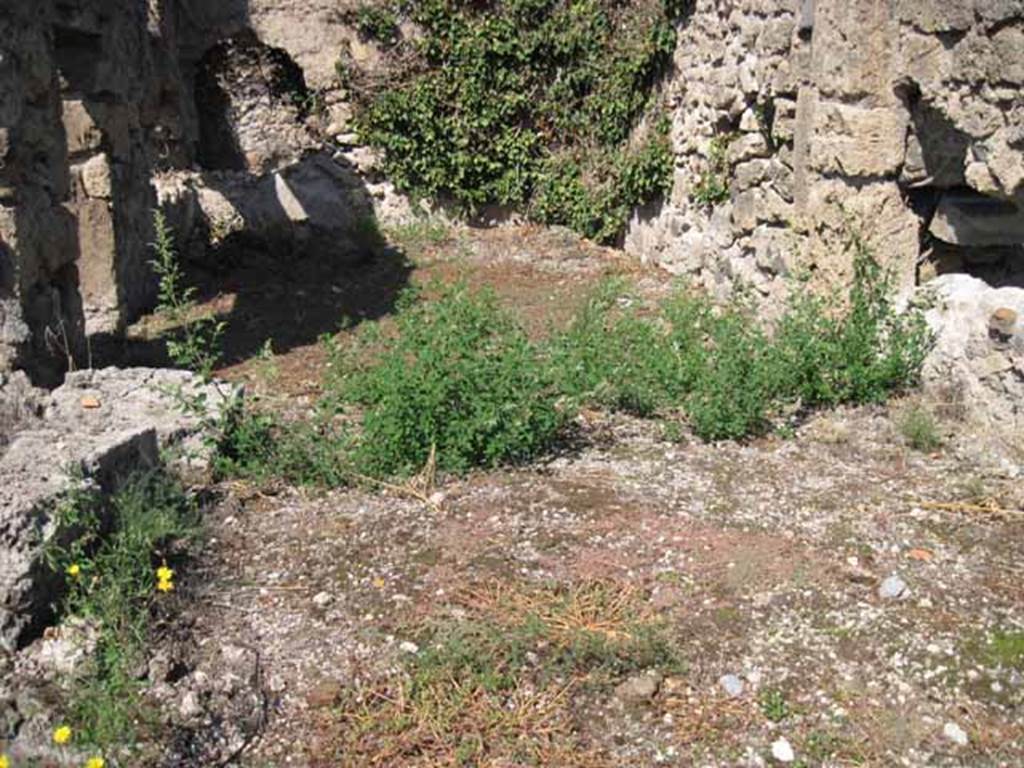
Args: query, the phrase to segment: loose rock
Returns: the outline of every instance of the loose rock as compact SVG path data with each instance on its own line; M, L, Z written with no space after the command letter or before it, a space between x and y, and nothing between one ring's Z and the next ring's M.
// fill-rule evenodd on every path
M947 722L943 729L943 734L946 739L959 746L966 746L969 740L966 732L957 724L953 722Z
M616 697L625 703L642 703L650 700L658 693L663 679L662 675L655 671L648 671L630 678L616 688Z
M772 745L771 749L773 758L777 761L783 763L792 763L795 759L795 754L791 745L787 739L783 737L775 741Z
M731 674L727 674L722 676L718 681L729 697L736 698L742 695L744 690L744 683L738 676Z
M885 599L900 599L910 596L910 591L908 585L898 575L892 575L885 579L879 587L878 592L880 598Z

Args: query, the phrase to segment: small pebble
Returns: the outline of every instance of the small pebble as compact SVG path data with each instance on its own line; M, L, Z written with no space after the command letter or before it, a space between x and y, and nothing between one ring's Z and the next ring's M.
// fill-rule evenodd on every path
M744 686L743 682L738 676L731 674L727 674L722 676L718 681L729 697L736 698L742 695L744 690Z
M313 602L317 607L324 608L328 606L333 601L333 597L327 592L323 591L316 594L313 598Z
M898 575L892 575L885 579L879 587L878 592L879 596L883 599L900 599L909 596L909 587Z
M964 730L957 724L953 722L947 722L943 729L943 734L945 738L959 746L966 746L968 743L968 736Z
M616 688L616 695L622 701L628 703L641 703L651 699L657 694L663 680L662 675L655 671L647 671L626 680Z
M795 759L795 754L793 749L787 739L783 737L775 741L772 745L771 750L773 758L779 762L784 763L792 763Z

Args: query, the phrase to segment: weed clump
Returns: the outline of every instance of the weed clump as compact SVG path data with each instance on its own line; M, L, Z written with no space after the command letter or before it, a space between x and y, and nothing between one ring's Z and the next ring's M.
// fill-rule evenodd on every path
M392 9L381 5L361 5L355 12L355 21L357 30L366 39L375 40L385 46L393 45L396 41L398 36L398 17Z
M900 414L897 423L900 433L907 444L915 450L928 453L938 450L942 445L942 440L935 417L931 412L919 404L915 404L908 407Z
M874 259L861 238L853 235L854 277L845 303L836 297L822 298L805 292L797 295L783 319L777 337L783 390L808 406L833 406L840 403L881 402L891 393L915 384L931 344L931 335L920 311L898 312L891 302L891 281Z
M889 300L889 280L865 250L856 252L854 282L847 297L797 296L772 332L757 321L754 309L741 299L717 308L706 297L682 290L658 306L646 306L620 281L605 282L584 304L568 328L533 343L489 292L471 292L464 284L428 290L436 299L406 293L391 330L373 328L361 333L353 350L335 344L326 396L316 419L288 427L247 415L225 436L219 465L228 473L257 477L271 473L302 481L335 485L366 477L411 476L436 459L436 469L458 473L533 458L551 446L578 408L589 405L669 420L674 435L683 421L703 440L739 439L767 431L780 416L841 403L875 402L915 384L931 339L920 312L898 313Z
M159 280L158 310L173 328L166 342L168 354L176 365L194 371L208 382L212 376L213 369L220 357L220 348L226 324L209 314L198 314L194 288L186 286L175 248L173 234L162 211L156 210L153 217L155 237L153 245L155 258L149 262Z
M332 362L333 370L342 371L330 395L337 407L356 406L362 412L351 458L362 473L373 476L409 475L422 468L433 453L439 469L457 472L531 458L549 446L566 418L558 406L558 395L539 351L509 314L499 308L491 292L472 293L463 283L442 289L436 301L420 301L411 293L402 299L394 334L383 343L371 333L362 338L362 348Z
M681 292L657 309L639 309L620 284L607 283L586 304L569 329L554 341L554 358L562 391L570 398L644 416L682 412L697 435L706 440L736 439L765 430L773 414L788 408L813 408L848 403L877 402L914 384L930 346L930 334L919 311L899 314L889 300L891 282L866 251L856 252L854 281L846 300L797 293L773 334L759 325L752 309L739 300L716 309L705 298Z

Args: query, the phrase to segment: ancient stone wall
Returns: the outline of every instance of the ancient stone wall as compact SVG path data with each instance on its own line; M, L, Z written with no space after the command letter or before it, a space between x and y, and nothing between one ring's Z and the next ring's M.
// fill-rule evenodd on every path
M851 256L843 244L850 226L862 230L880 257L892 265L903 288L941 272L969 270L1000 284L1024 283L1024 4L1018 0L747 0L699 0L681 35L669 88L677 166L671 198L655 209L637 212L625 245L630 251L726 294L737 279L770 298L782 298L794 272L809 273L832 285L848 276ZM708 201L718 182L723 193Z
M147 267L151 212L156 200L149 178L155 169L188 162L180 122L182 98L170 27L160 14L161 4L119 0L84 0L53 3L17 1L0 8L0 58L3 62L0 77L0 135L0 177L7 192L0 198L0 242L4 264L0 301L4 302L0 365L24 365L41 381L52 382L72 363L85 366L89 353L86 337L120 332L125 322L151 303L155 288Z
M42 354L49 333L75 340L80 333L82 317L75 272L74 219L63 206L70 194L65 138L60 121L60 102L50 28L35 3L6 3L0 6L0 221L0 369L17 366L27 358Z
M348 95L338 77L339 56L372 70L381 54L352 29L353 0L9 0L0 7L0 369L26 367L36 381L55 382L65 368L89 364L89 339L118 333L153 301L155 284L148 268L151 208L164 206L188 255L244 233L295 248L325 248L325 257L344 256L345 233L360 230L368 217L407 213L408 206L374 170L373 154L354 141ZM839 284L849 275L850 255L844 245L850 226L860 228L906 288L939 272L968 271L994 284L1021 284L1024 265L1024 0L697 0L681 27L673 74L666 84L677 164L672 194L663 204L638 211L625 242L629 252L700 281L724 297L737 282L749 285L771 300L782 299L795 274L815 274L822 284Z
M11 0L0 7L0 369L25 368L38 383L56 383L67 368L88 366L96 339L118 334L155 300L155 280L149 269L152 209L165 206L184 250L192 255L240 230L291 247L316 246L335 256L346 232L359 228L391 188L379 181L372 190L357 167L365 164L365 153L334 141L336 135L351 144L348 100L334 69L341 51L355 45L358 56L374 55L352 30L346 2L303 0L293 2L166 0Z

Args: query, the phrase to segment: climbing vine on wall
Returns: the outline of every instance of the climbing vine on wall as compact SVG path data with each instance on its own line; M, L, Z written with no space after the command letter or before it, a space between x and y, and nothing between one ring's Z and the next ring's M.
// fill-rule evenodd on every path
M654 87L670 61L676 39L675 23L684 11L685 0L420 0L390 5L387 11L412 23L417 33L396 43L387 39L388 77L371 79L349 71L349 85L358 104L357 121L363 141L381 151L384 173L402 189L416 196L451 201L470 211L491 204L514 206L542 223L566 225L593 239L609 243L620 237L632 209L661 195L670 187L672 168L667 121L659 116Z

